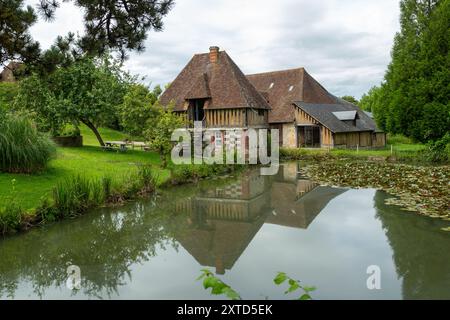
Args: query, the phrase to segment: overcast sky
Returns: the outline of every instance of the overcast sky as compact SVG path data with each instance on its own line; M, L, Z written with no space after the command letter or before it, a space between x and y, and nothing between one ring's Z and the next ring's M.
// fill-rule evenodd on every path
M245 74L301 67L305 67L307 71L331 92L340 96L348 94L359 97L372 86L380 82L390 58L390 51L395 33L399 30L399 0L269 0L177 0L173 9L166 17L164 31L158 33L150 32L146 44L146 51L140 54L131 54L125 68L146 78L146 83L163 84L172 81L195 53L207 52L210 45L216 45L227 52ZM70 31L79 32L83 31L81 10L70 4L62 4L57 11L56 20L50 23L42 20L32 27L32 35L45 48L49 46L59 34L65 34ZM36 5L37 0L27 0L29 4Z

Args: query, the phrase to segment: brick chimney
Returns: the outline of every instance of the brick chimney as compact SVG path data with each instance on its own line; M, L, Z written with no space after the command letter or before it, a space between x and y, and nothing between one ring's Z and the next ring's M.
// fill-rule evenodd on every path
M219 47L215 46L211 46L209 56L211 64L212 63L217 63L219 56Z

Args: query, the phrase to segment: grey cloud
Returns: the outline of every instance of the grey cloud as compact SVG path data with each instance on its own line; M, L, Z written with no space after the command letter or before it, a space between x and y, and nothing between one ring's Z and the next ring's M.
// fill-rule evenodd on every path
M130 71L147 77L146 81L155 84L164 84L173 80L195 53L206 52L210 45L217 45L226 50L245 73L254 73L303 66L330 91L337 95L351 94L359 97L372 86L380 82L390 58L389 52L395 32L398 30L398 18L399 14L398 1L389 0L367 1L333 0L312 1L306 0L285 0L275 1L249 0L245 1L231 0L206 1L202 0L178 0L174 8L165 19L165 30L160 33L149 33L145 52L140 54L132 53L125 65ZM58 13L58 19L50 27L41 21L35 28L34 37L44 39L44 44L55 38L59 31L65 31L71 28L82 31L82 22L76 23L77 13L81 19L81 13L75 12L76 8L66 5Z

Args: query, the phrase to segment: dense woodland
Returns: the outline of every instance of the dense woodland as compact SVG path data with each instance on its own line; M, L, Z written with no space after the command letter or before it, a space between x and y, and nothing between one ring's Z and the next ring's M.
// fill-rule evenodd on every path
M361 98L360 105L363 109L373 112L379 126L387 132L406 135L420 142L427 142L431 140L437 140L448 134L450 126L450 58L449 48L450 44L450 0L402 0L400 4L401 10L401 30L396 34L391 54L392 60L387 69L384 80L380 85L374 87Z

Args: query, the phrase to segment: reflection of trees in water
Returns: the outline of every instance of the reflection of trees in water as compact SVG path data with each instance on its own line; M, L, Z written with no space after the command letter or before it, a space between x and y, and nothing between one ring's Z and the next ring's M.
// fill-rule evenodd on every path
M384 200L388 197L385 193L377 191L375 198L375 206L377 210L377 216L381 221L389 242L393 251L393 257L396 267L398 275L403 278L403 299L450 299L450 235L439 230L447 224L441 221L406 213L398 208L385 205Z
M64 287L67 278L66 269L68 265L73 264L81 267L82 277L81 290L87 295L93 297L110 296L115 293L126 277L131 278L130 268L132 264L147 261L156 254L158 247L175 246L171 233L182 226L175 216L156 210L149 211L149 204L137 203L112 212L106 209L100 214L87 215L74 221L65 221L49 227L44 230L34 230L28 233L0 241L0 296L13 298L19 282L28 282L32 283L34 293L41 297L44 296L46 288L53 286Z
M175 239L175 235L183 234L188 227L185 213L177 214L175 209L176 199L181 201L213 186L228 184L224 181L207 181L197 187L175 187L156 199L134 203L115 209L103 209L96 213L87 214L72 221L61 221L40 230L36 229L26 233L0 240L0 296L13 298L19 286L30 283L35 294L44 298L46 289L52 287L64 287L67 279L66 268L72 264L81 267L81 292L90 297L110 297L118 292L118 288L124 284L126 278L131 279L131 265L144 262L155 256L159 248L173 247L178 251L178 243Z

